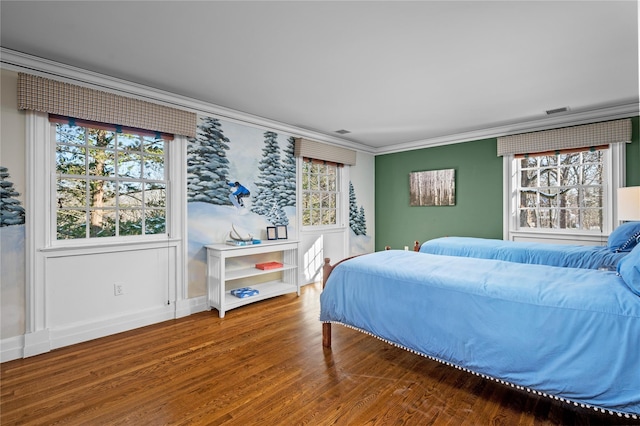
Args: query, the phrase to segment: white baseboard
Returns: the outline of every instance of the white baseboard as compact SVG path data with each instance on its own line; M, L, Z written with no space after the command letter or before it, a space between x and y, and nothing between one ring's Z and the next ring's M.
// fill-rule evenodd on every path
M192 314L209 310L209 308L207 305L206 296L201 296L194 298L181 300L176 303L175 317L179 318L191 315Z
M134 329L208 310L205 296L182 300L177 302L175 307L168 305L122 315L116 317L102 318L95 321L72 324L62 327L55 328L3 339L0 342L0 362L4 362L37 355L48 352L53 349L59 348Z
M2 339L0 342L0 362L4 362L13 360L18 359L23 357L24 345L24 335Z

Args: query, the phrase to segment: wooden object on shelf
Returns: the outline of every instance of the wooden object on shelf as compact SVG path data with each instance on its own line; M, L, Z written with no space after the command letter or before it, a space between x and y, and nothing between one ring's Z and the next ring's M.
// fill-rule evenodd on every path
M251 303L273 297L294 292L300 295L300 288L298 278L298 242L290 240L264 242L247 246L232 246L225 244L218 244L206 245L207 255L207 302L210 307L217 309L221 318L225 315L226 311ZM241 298L233 296L229 290L248 286L259 291L257 295ZM275 262L274 256L279 258L280 267L272 269L260 269L256 267L257 263ZM259 279L264 276L265 282Z

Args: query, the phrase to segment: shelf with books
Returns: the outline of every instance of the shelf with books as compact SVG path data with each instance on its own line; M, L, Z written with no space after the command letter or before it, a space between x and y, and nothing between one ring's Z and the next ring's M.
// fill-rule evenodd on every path
M287 240L240 246L221 244L206 245L207 255L207 300L210 307L218 310L220 317L224 317L227 310L235 308L264 299L290 293L301 294L298 279L298 241ZM231 294L231 290L246 287L257 290L257 294L245 297L237 297ZM261 269L255 266L267 263L266 269Z

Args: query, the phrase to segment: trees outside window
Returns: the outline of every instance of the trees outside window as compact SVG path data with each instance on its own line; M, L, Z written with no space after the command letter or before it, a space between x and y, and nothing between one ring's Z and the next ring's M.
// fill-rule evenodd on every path
M549 155L531 156L514 160L517 164L517 175L519 182L517 189L517 208L518 225L520 229L529 228L594 231L602 232L604 225L605 192L606 184L605 178L606 150L585 151Z
M338 210L339 190L340 186L339 181L339 167L334 164L304 160L302 167L302 226L313 226L334 225L338 224Z
M114 127L55 123L56 205L56 236L57 240L162 234L167 234L166 218L167 182L165 166L165 150L166 140L158 135L149 135L144 132L120 131Z

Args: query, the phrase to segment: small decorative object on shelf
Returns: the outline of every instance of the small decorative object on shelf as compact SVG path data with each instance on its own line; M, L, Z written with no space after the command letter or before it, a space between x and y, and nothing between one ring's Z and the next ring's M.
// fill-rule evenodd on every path
M237 241L246 242L255 240L251 234L244 235L240 235L240 234L236 229L234 225L232 223L232 229L229 233L229 240L233 241Z
M253 296L259 294L259 292L257 289L253 289L249 287L244 287L242 288L234 289L230 291L231 294L239 298L243 298Z
M271 261L273 262L269 262L259 263L254 266L258 269L265 270L266 270L282 268L283 264L279 262Z
M267 239L270 240L274 240L278 239L276 228L277 227L267 227Z
M262 241L258 239L254 239L246 241L242 240L227 240L226 243L227 245L236 246L248 246L258 244L262 243L260 242Z
M287 239L288 237L287 230L287 226L285 225L278 225L276 228L277 239Z

